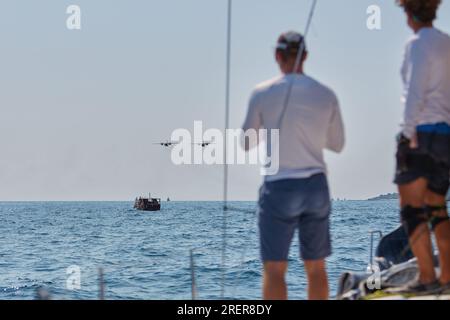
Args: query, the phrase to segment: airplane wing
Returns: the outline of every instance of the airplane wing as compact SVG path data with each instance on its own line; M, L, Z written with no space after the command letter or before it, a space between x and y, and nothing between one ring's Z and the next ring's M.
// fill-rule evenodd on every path
M167 142L163 142L153 143L153 145L157 145L169 147L170 146L179 144L181 142L169 141L165 141Z

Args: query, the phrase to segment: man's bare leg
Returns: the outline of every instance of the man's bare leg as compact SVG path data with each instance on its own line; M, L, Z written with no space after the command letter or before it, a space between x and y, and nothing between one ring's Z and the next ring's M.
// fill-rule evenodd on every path
M287 286L285 280L285 275L287 271L288 266L288 262L264 262L263 288L263 300L287 300L288 296L287 290Z
M441 275L440 280L441 284L446 284L450 283L450 221L445 221L436 226L434 231L439 252ZM445 207L446 203L446 197L436 194L428 190L425 201L428 206L439 207ZM444 218L448 217L448 211L443 209L439 211L433 212L433 216L438 217Z
M307 275L308 279L308 296L309 300L328 300L329 296L329 291L325 260L318 260L316 261L306 261L304 262Z
M422 284L430 284L436 280L436 276L434 268L434 262L432 249L431 234L427 223L423 223L415 230L410 238L410 243L412 251L417 259L420 272L420 277L419 279ZM425 204L425 197L427 190L427 180L421 178L409 184L399 186L400 200L402 208L409 206L416 208L422 208Z

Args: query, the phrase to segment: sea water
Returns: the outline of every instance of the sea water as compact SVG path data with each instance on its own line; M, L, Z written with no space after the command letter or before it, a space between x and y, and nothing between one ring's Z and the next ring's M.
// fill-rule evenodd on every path
M53 299L97 299L99 290L99 268L103 268L105 285L105 298L110 299L191 299L191 281L190 250L193 250L195 277L199 299L220 299L222 284L227 299L261 299L261 274L255 202L233 202L224 221L221 202L163 202L161 212L147 212L135 211L131 202L0 202L0 299L35 299L38 288L45 288ZM386 234L399 226L398 203L394 200L377 201L338 201L333 203L332 226L333 254L327 261L330 282L331 294L335 295L338 278L345 271L365 271L369 260L369 231L380 230ZM299 258L298 240L296 236L290 251L290 264L287 278L290 299L304 299L306 295L306 284L303 266ZM226 239L225 266L222 270L222 257L223 239ZM226 238L222 237L226 225Z

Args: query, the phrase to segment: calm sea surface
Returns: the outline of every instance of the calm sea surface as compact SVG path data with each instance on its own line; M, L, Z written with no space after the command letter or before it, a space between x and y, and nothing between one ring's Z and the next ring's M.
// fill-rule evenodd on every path
M98 299L98 271L100 267L104 269L107 299L189 299L191 295L191 274L189 252L193 248L199 299L219 299L221 293L222 203L218 202L173 202L163 203L162 212L135 212L132 202L44 202L40 203L0 202L0 299L34 299L38 288L45 287L54 299ZM341 201L333 203L332 232L334 254L328 259L330 284L333 296L336 291L337 280L342 272L349 270L365 271L369 257L369 230L382 230L385 234L398 226L398 201L387 200L383 201ZM228 212L225 287L225 298L250 299L259 299L261 295L261 268L259 257L256 218L254 212L255 202L236 202L231 204L232 210ZM296 238L291 251L288 281L291 299L304 299L306 286L302 263L298 259L298 242ZM80 289L69 290L75 275L67 272L78 268L80 272Z

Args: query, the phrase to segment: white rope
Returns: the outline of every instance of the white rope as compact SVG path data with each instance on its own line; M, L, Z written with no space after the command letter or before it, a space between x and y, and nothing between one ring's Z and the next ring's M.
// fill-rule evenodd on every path
M300 45L299 50L297 54L293 72L296 73L300 66L302 58L304 54L305 48L305 43L312 21L317 3L317 0L313 0L312 6L310 12L303 36L303 40ZM287 93L284 102L283 107L278 123L278 129L281 131L286 112L288 108L291 96L293 86L294 82L293 78L289 81Z

